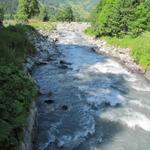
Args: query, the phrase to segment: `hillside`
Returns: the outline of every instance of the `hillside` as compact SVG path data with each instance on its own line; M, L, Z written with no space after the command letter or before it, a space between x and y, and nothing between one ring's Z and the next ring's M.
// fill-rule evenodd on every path
M50 12L53 10L54 10L63 5L66 5L67 4L72 6L74 11L79 13L79 11L82 16L86 16L88 15L90 10L96 6L96 4L100 1L98 0L40 0L40 2L44 4L48 7ZM0 0L0 5L3 9L4 7L5 12L11 13L16 11L17 7L18 0Z
M17 7L18 1L19 0L0 0L0 7L4 8L5 12L10 13L11 13L15 12Z

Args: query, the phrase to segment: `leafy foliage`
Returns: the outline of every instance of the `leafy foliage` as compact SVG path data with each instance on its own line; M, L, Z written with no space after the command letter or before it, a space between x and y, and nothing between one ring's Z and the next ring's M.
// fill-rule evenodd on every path
M0 54L1 52L0 59L0 114L0 149L7 150L18 150L19 143L22 138L22 132L23 128L26 124L26 121L27 117L30 107L31 103L35 97L36 95L36 89L33 82L23 71L22 63L24 62L25 57L27 54L31 54L34 52L34 48L30 42L28 40L25 33L28 30L34 30L28 26L17 25L15 26L9 26L0 30Z
M0 54L1 52L0 59L0 65L11 64L16 65L21 67L23 62L24 62L24 57L25 59L26 54L33 54L35 52L35 48L34 47L29 41L26 36L26 30L32 30L32 28L28 26L17 25L15 26L9 26L6 28L2 28L4 29L0 30Z
M141 33L146 30L149 30L150 18L150 1L148 0L101 0L94 11L93 11L91 19L93 28L95 30L96 34L100 36L100 35L119 36L125 36L123 35L129 34L133 36L137 36Z
M99 1L100 0L38 0L40 4L42 4L46 6L47 8L47 10L51 20L56 20L55 16L55 12L56 14L58 8L62 7L64 5L69 5L71 6L74 13L74 14L76 21L80 21L87 20L89 16L90 12L96 5ZM0 0L0 4L6 13L6 18L9 19L13 19L13 17L16 12L18 4L18 0Z
M49 19L48 13L47 9L45 5L42 5L40 8L40 10L39 17L41 21L48 21Z
M61 7L58 12L56 16L57 20L62 21L66 21L70 22L74 20L74 17L72 8L69 6L63 6L65 7Z
M26 124L26 120L30 107L30 105L32 101L35 97L36 92L33 87L34 87L34 85L32 81L23 73L23 71L18 70L18 68L14 66L0 66L0 85L1 83L0 92L0 142L0 149L16 149L19 144L19 135L22 130L22 129Z
M17 18L21 20L27 20L28 18L28 6L27 8L28 5L27 0L19 0L19 2L17 14Z
M0 8L0 20L1 22L4 18L4 12L2 8Z
M141 65L145 70L150 70L150 41L149 43L150 39L150 32L144 32L143 34L135 38L133 38L130 36L126 36L120 39L120 38L115 37L111 37L107 36L108 37L103 37L109 44L114 45L118 47L126 48L130 48L131 50L131 56L135 59L137 63Z
M18 19L23 20L27 20L27 19L32 17L38 14L39 12L39 5L37 0L19 0L19 2L17 14Z

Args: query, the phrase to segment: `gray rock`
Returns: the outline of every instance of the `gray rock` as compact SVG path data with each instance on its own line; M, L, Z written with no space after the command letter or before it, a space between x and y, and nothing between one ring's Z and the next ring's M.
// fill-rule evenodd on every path
M27 120L27 126L24 130L24 136L23 141L20 146L20 150L31 150L33 149L33 145L32 140L34 139L32 139L34 128L36 123L37 109L35 103L35 101L32 105L29 116Z
M149 80L150 80L150 71L146 71L145 73L145 77Z

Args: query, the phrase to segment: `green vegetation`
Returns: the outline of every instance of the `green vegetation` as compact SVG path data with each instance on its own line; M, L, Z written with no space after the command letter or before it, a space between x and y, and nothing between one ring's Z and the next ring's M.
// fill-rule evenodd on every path
M27 54L31 54L30 55L34 54L35 50L31 43L28 40L25 34L27 30L33 30L32 28L28 26L17 25L15 26L10 26L0 29L0 54L1 52L0 59L0 114L0 149L7 150L18 150L19 145L22 138L23 129L26 125L26 121L30 108L30 106L36 95L36 89L34 84L28 76L24 73L23 68L23 63Z
M93 12L91 18L92 23L92 27L96 34L96 35L100 36L104 35L105 36L115 36L122 37L125 35L130 35L135 37L139 35L143 32L147 30L150 30L150 1L148 0L101 0L99 4L98 4L96 8Z
M31 20L28 21L28 24L33 27L37 29L38 30L42 29L43 30L48 32L54 30L56 26L56 23L53 23L49 21L45 22L40 21L31 19Z
M34 47L32 45L27 39L26 35L25 34L26 30L31 30L33 29L28 26L17 25L15 26L9 26L0 30L0 53L1 51L0 60L0 64L3 65L8 64L12 64L17 66L21 66L24 61L26 54L33 54L35 51Z
M75 19L75 21L87 21L88 18L91 11L96 5L99 1L100 0L38 0L40 6L41 5L45 5L48 13L49 19L53 21L56 21L56 15L59 9L63 7L64 6L68 5L72 8ZM4 7L5 14L5 18L8 19L14 19L14 17L16 14L17 9L18 5L18 1L22 2L28 0L0 0L0 7L1 5L3 9ZM20 13L17 15L22 18L22 17L26 19L26 16L19 15Z
M3 21L4 17L4 12L2 8L0 8L0 21Z
M56 20L61 21L68 21L69 22L74 21L74 17L72 8L69 6L65 6L61 8L60 8L57 13L56 18Z
M150 1L148 0L101 0L93 12L92 12L90 20L91 20L91 27L85 30L85 33L93 36L94 35L98 37L102 36L109 44L115 45L120 47L131 48L131 55L135 60L138 63L143 66L146 70L150 70L150 42L149 44L150 39L149 35L150 27Z
M39 17L41 21L48 21L49 19L48 13L47 9L45 5L42 5L40 8L40 10Z
M125 36L125 37L120 39L116 37L103 37L103 39L105 39L109 44L114 45L118 47L125 48L130 48L132 49L131 53L131 57L132 55L133 57L137 62L138 63L142 65L145 70L150 70L150 32L146 32L144 33L140 36L136 38L133 38L129 36Z
M19 0L19 3L17 13L17 18L20 20L26 20L39 14L39 4L37 0Z

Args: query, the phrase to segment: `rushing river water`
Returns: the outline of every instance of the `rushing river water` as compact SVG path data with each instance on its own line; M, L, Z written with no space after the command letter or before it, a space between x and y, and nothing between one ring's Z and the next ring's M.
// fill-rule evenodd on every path
M79 33L60 28L58 31L60 35L59 41L57 43L57 47L59 52L55 60L51 61L47 64L41 65L36 68L33 73L33 77L36 81L40 89L43 94L39 96L37 101L38 113L38 125L37 146L36 150L150 150L150 83L144 78L137 74L132 74L129 72L116 61L109 57L92 52L92 48Z

